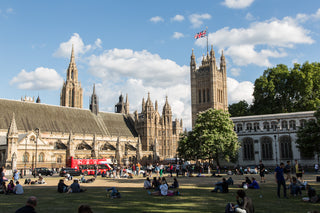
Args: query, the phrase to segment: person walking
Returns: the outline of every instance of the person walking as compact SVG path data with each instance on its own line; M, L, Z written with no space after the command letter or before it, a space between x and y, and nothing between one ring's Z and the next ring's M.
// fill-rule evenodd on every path
M265 167L263 163L262 164L262 160L260 160L259 167L259 172L261 180L261 183L265 183Z
M179 175L180 169L179 161L176 166L176 177L180 176Z
M282 184L283 187L283 191L285 199L286 198L288 198L286 194L286 185L284 177L284 164L285 163L281 162L279 167L278 165L275 170L275 178L277 185L277 195L279 199L280 197L280 190Z
M303 181L303 174L301 164L298 163L298 160L295 160L295 170L297 179L301 181L302 183Z

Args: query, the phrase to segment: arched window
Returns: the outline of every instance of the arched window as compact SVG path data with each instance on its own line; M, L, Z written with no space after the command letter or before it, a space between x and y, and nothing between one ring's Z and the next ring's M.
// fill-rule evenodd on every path
M283 121L281 122L282 128L283 130L287 130L288 128L288 122L287 121Z
M257 121L255 124L254 122L254 131L256 131L260 129L259 124Z
M263 125L263 129L269 131L270 128L269 123L270 122L264 122Z
M42 153L40 153L38 157L38 162L44 162L44 154Z
M247 123L246 125L246 129L249 131L253 130L252 129L252 124L251 123Z
M22 161L25 162L29 162L29 154L28 153L24 153L22 157Z
M243 127L242 128L242 124L237 124L237 132L238 132L242 131Z
M277 127L277 122L273 121L271 123L271 129L274 131L276 131Z
M303 120L300 120L300 128L304 128L305 124L306 124L306 120L305 119L301 119Z
M296 130L296 124L295 120L291 120L290 119L289 124L290 129Z
M262 160L272 160L273 158L272 140L270 137L262 137L261 140L261 152L262 152L261 154Z
M58 156L57 159L57 163L62 163L62 156Z
M205 100L206 97L205 94L205 90L203 88L203 103L207 102Z
M254 148L253 139L248 137L247 137L243 139L243 159L246 160L254 160Z
M201 103L201 90L199 90L199 96L198 94L199 98L199 103Z
M292 151L291 140L290 136L282 136L281 135L279 144L280 148L280 158L283 159L292 159Z

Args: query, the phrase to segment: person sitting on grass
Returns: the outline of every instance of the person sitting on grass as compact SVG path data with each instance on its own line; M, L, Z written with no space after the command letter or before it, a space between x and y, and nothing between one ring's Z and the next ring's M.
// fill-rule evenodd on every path
M113 187L105 189L107 190L107 192L111 191L110 196L111 199L117 198L121 198L121 194L120 193L115 187Z
M93 212L89 205L81 205L80 207L79 205L78 212L79 213L93 213Z
M15 184L14 185L13 180L10 180L9 184L7 185L7 189L6 194L13 193L13 188L14 190Z
M45 180L44 179L41 175L40 173L39 175L39 179L37 181L38 184L46 184Z
M18 181L17 180L16 185L13 190L13 193L18 195L22 195L24 193L22 185L18 182L20 181Z
M32 196L30 197L29 197L27 201L25 206L21 208L20 208L14 213L24 213L28 212L31 213L35 213L35 208L37 205L37 198L33 196Z
M258 183L254 177L252 177L252 183L248 185L248 188L253 189L259 189L260 188Z
M0 194L5 194L7 190L6 183L4 182L3 181L0 187Z
M298 183L297 182L297 178L293 176L292 179L292 183L289 185L290 193L292 196L295 196L303 194L301 193L301 189Z
M215 184L215 188L210 192L218 192L219 189L221 193L228 193L228 184L225 178L224 179L223 177L222 182L218 182Z
M153 186L151 187L157 191L159 191L160 182L162 181L158 180L156 179L158 178L154 177L151 185Z
M241 184L240 188L247 188L249 184L250 185L252 183L250 179L248 178L250 177L245 177L245 182L242 182L242 186Z
M81 189L80 185L79 184L77 179L74 179L74 181L70 186L68 192L69 193L78 193L87 191L85 189Z
M320 201L320 197L316 194L316 190L312 188L308 183L306 189L307 189L307 193L308 197L306 197L302 198L303 201L315 203Z
M230 177L229 177L227 181L228 185L233 185L234 183L233 179Z
M238 206L235 206L235 212L244 213L254 213L254 207L251 198L247 197L245 191L241 190L238 190L237 193L237 202Z
M64 179L60 179L59 184L58 182L58 187L57 191L60 193L66 193L68 190L68 186L64 183Z
M152 185L151 185L149 177L147 177L147 178L144 182L144 188L147 189L152 189Z
M174 191L168 190L168 186L165 179L163 178L161 182L160 188L159 186L160 191L155 191L151 193L152 192L148 191L148 194L152 195L163 196L172 196L174 195Z
M176 178L174 178L174 182L173 183L170 187L171 188L179 188L179 184Z

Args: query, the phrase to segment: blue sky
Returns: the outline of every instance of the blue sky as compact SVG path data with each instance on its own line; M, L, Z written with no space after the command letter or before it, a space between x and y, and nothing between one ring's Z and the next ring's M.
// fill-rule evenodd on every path
M301 1L297 0L221 0L196 2L192 1L128 1L11 1L1 0L0 5L0 69L1 75L0 98L19 100L23 96L39 96L44 104L60 105L60 92L69 62L72 42L75 47L76 61L79 72L79 79L84 90L84 108L89 108L89 99L94 82L100 99L100 111L113 112L119 95L128 93L131 112L141 111L141 100L150 92L152 101L158 100L160 112L161 111L167 94L175 118L183 118L185 127L190 128L191 121L189 65L192 47L194 49L198 66L202 55L206 53L206 39L193 40L194 35L208 27L209 35L209 45L213 44L217 59L223 49L227 60L228 92L229 104L244 99L251 103L254 80L261 75L266 68L282 63L292 67L294 63L299 63L319 61L320 21L320 1L316 0Z

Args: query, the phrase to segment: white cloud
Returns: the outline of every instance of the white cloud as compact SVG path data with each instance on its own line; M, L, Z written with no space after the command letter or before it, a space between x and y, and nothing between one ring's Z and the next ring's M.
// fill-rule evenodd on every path
M203 20L206 20L211 19L211 15L207 13L205 14L191 14L189 17L189 19L191 23L193 28L197 28L201 26L202 24L203 26Z
M235 76L239 76L241 71L241 69L239 68L232 68L230 69L231 75Z
M253 21L255 19L253 15L249 12L247 13L245 18L247 19L245 20Z
M281 20L273 19L262 22L255 22L251 24L249 28L236 28L230 29L227 27L221 29L213 33L209 33L209 42L217 46L221 49L225 49L227 54L226 55L230 54L230 56L235 64L240 65L255 64L259 66L270 66L271 64L269 60L272 57L277 58L286 56L285 48L292 48L297 44L311 44L315 41L309 36L310 32L302 27L294 18L286 17ZM206 47L206 41L202 39L198 39L195 43L199 46Z
M150 21L156 23L160 22L164 22L164 19L163 18L159 16L155 16L155 17L150 18Z
M184 37L184 34L179 32L174 32L173 36L172 37L176 39L179 39Z
M81 55L87 52L91 49L92 49L92 45L84 45L84 43L82 39L78 33L74 33L70 38L69 40L60 44L58 49L57 49L53 55L57 57L60 57L69 58L71 53L72 45L74 45L74 52L76 56Z
M238 9L242 9L250 6L254 1L255 0L225 0L225 1L221 3L229 8Z
M242 100L244 100L248 102L250 105L253 101L253 96L254 86L252 82L246 81L242 82L238 82L237 80L228 77L227 79L228 99L228 104L236 103Z
M63 83L63 78L53 69L41 67L37 67L34 71L28 72L24 70L21 71L17 76L13 78L10 82L11 85L17 85L18 89L29 90L56 90L60 89Z
M101 43L102 45L102 42L100 38L98 38L95 42L95 46L98 48L102 48Z
M178 14L171 19L172 21L176 21L180 22L184 20L184 16Z

